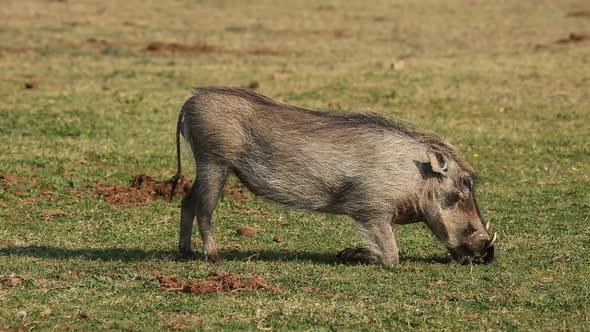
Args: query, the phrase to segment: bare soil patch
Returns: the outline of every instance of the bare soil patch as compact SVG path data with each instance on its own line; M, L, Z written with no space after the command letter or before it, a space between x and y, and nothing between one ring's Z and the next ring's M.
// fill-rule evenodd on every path
M12 274L8 276L4 276L0 277L0 284L7 287L16 287L21 286L23 282L23 278L19 276Z
M101 39L92 37L86 40L87 43L103 46L114 46L114 44L110 42L105 39Z
M152 52L160 53L167 52L180 52L201 53L205 53L222 52L225 50L219 46L206 43L198 43L189 45L173 42L155 41L150 43L146 46L146 50Z
M255 55L278 56L284 56L291 53L287 50L268 47L263 47L251 49L237 49L227 48L222 46L204 42L190 43L186 43L162 41L153 41L146 44L142 42L140 43L115 40L109 40L91 37L83 41L62 40L62 42L74 48L86 48L88 47L102 49L108 48L134 50L138 49L155 54L166 54L170 53L189 54L201 54L218 53L240 55L248 54ZM15 49L6 50L12 53L19 51ZM0 55L4 49L0 48Z
M256 233L256 229L254 227L250 226L240 226L236 231L237 234L241 236L248 237L252 237Z
M121 186L109 183L83 183L85 187L93 189L108 205L126 205L147 204L159 199L169 199L187 194L191 189L191 183L183 175L179 180L174 193L172 195L172 180L159 180L143 174L139 174L132 177L128 186ZM21 197L20 202L24 204L32 204L44 199L50 202L56 202L61 194L65 194L75 199L90 195L89 193L73 188L64 188L60 190L52 186L45 188L40 188L33 177L24 180L15 174L0 174L0 188L4 189L17 196ZM224 186L224 194L237 202L243 202L249 199L246 188L239 182L238 184ZM58 209L45 211L40 214L40 218L46 221L52 219L67 216L66 212Z
M172 180L160 181L146 175L141 174L133 177L128 187L124 187L112 184L89 184L90 187L94 188L99 195L101 195L106 203L112 205L128 205L151 202L157 199L166 199L170 198L172 187ZM172 197L183 195L190 190L191 184L182 176L179 180L178 184L174 193L172 193Z
M566 16L567 17L590 17L590 10L578 10L580 11L575 11L567 13Z
M0 55L8 54L19 55L37 55L40 53L36 50L31 48L1 48L0 46Z
M248 200L247 192L248 192L244 185L240 183L239 183L235 185L228 185L224 186L223 191L225 197L232 197L235 201L240 202L242 202Z
M574 43L581 42L590 39L590 34L586 33L576 33L572 32L565 38L560 39L555 42L561 44Z
M280 287L268 285L264 277L260 276L246 277L230 274L223 272L215 272L210 274L205 278L193 278L183 279L178 277L160 276L155 276L160 285L160 291L171 292L182 292L196 294L206 294L230 292L244 290L267 290L278 291Z
M144 174L140 174L134 176L131 180L129 186L125 187L113 184L108 184L92 183L86 185L96 190L95 191L101 196L107 204L114 205L129 205L150 203L157 199L167 199L171 198L172 180L158 180ZM241 183L232 186L226 185L223 190L226 197L232 197L235 201L242 202L248 200L247 191ZM191 190L191 182L187 180L184 176L181 176L172 197L183 196Z
M0 186L5 187L9 186L7 185L15 184L19 182L20 182L20 178L15 174L0 174Z
M36 89L38 86L38 82L35 80L31 78L32 79L27 80L24 85L26 89Z
M253 80L249 83L248 87L251 89L255 90L259 88L260 87L260 83L258 81L254 80Z

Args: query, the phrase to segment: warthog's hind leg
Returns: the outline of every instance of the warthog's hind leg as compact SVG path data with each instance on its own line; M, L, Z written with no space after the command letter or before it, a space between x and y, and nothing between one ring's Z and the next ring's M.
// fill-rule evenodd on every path
M195 199L197 195L195 191L197 187L197 181L196 179L192 186L190 191L185 196L182 200L181 207L181 215L179 235L179 250L182 256L186 258L190 258L194 255L191 249L191 240L193 225L195 214Z
M198 168L196 176L190 192L183 198L181 206L181 214L179 238L179 250L182 256L188 258L192 257L191 242L192 232L195 215L198 221L199 229L203 244L205 260L210 260L215 262L220 259L216 249L215 243L211 229L212 216L218 202L219 196L225 183L228 173L227 168L217 165L212 164L198 163Z
M199 230L202 239L205 258L205 260L210 260L216 262L220 260L216 247L211 228L212 217L217 204L228 174L228 167L211 163L198 163L197 179L196 194L197 192L196 203L196 207L195 211L198 222Z

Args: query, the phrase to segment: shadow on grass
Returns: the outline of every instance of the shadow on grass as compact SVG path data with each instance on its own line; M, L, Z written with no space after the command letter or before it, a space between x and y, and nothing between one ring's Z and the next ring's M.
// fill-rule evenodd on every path
M152 260L187 261L175 250L149 250L130 248L86 248L76 249L48 246L12 246L0 248L0 256L13 256L32 257L52 259L78 259L131 262L136 261ZM232 250L220 250L220 254L225 261L258 261L289 262L296 261L330 265L341 264L335 253L298 251L271 251L267 250L255 251ZM405 261L435 264L447 264L452 261L450 257L435 256L430 257L402 256L400 260ZM202 260L201 254L197 254L191 259Z

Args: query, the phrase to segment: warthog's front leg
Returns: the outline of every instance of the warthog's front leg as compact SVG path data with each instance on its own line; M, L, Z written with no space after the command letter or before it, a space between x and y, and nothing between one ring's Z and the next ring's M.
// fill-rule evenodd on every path
M360 231L366 242L367 246L358 248L346 248L336 256L344 262L352 263L375 264L382 264L391 266L399 264L399 254L390 222L391 218L382 218L368 221L361 221L355 220L358 226Z

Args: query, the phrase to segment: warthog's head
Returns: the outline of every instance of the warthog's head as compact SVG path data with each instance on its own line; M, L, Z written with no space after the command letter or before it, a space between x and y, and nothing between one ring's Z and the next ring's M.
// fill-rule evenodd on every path
M426 223L438 239L443 241L453 258L463 263L472 262L483 262L488 263L493 261L495 257L495 249L496 233L489 232L489 224L483 221L476 202L474 188L474 172L468 165L461 160L444 156L437 152L427 152L430 163L424 163L422 172L425 176L425 189L422 201L422 211Z

